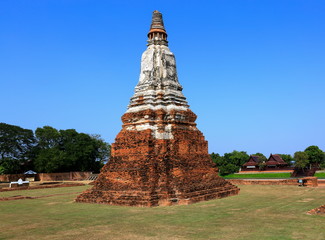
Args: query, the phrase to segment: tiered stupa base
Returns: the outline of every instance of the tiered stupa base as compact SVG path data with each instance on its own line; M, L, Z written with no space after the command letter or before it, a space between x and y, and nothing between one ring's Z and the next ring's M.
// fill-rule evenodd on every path
M133 130L127 130L127 124L124 125L122 131L116 136L116 141L112 146L112 158L103 168L92 189L86 191L77 197L76 202L100 203L116 205L139 206L162 206L179 204L181 205L230 196L235 195L239 193L239 188L218 176L218 171L207 152L207 142L201 132L194 126L183 122L183 124L177 123L171 125L171 130L169 134L172 135L172 139L156 139L153 130L149 129L141 131ZM193 114L189 109L187 115L189 116ZM129 115L125 113L124 118Z

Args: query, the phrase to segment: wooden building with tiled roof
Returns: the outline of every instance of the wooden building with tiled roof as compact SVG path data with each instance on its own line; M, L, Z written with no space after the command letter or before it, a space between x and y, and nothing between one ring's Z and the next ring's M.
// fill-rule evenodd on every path
M278 169L280 168L287 167L287 163L283 160L279 154L270 154L270 155L269 159L265 162L267 168L278 168Z
M246 163L244 165L243 163L242 170L253 169L258 169L259 157L258 155L250 155L250 157Z
M241 170L242 171L265 171L284 170L292 170L293 168L289 166L288 165L281 157L281 155L277 154L270 154L270 156L267 160L262 162L259 155L251 155L247 162L242 165Z

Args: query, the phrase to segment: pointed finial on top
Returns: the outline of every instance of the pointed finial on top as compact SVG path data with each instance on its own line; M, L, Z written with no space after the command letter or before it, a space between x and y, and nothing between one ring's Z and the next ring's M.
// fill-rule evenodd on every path
M153 13L152 17L152 21L148 35L148 45L154 44L161 45L168 45L167 36L167 34L164 25L162 15L159 11L155 10Z

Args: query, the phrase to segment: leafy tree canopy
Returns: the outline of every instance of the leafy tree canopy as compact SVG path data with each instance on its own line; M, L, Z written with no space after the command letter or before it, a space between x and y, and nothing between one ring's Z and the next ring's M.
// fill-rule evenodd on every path
M234 151L230 153L226 153L225 152L224 157L227 162L239 167L243 165L244 163L248 161L249 157L249 156L246 152L242 151L238 151L234 150Z
M235 165L231 163L228 163L228 164L221 166L219 170L220 175L223 176L237 172L238 172L240 167Z
M296 167L301 168L306 168L308 166L309 162L308 158L308 154L305 152L297 151L299 152L295 152L294 157Z
M37 150L37 156L35 160L35 166L37 171L42 172L55 172L78 171L93 171L98 172L103 165L103 161L109 157L110 153L110 146L102 140L99 135L90 135L83 133L78 133L75 129L59 130L59 131L46 125L45 127L36 129L35 133L38 141Z
M216 164L219 169L220 176L221 175L227 175L236 172L238 172L241 166L249 159L249 155L246 152L242 151L234 151L230 153L225 153L223 157L218 154L212 153L211 156L212 159Z
M308 159L310 164L318 166L324 162L325 160L323 151L318 148L320 147L316 146L312 145L312 146L307 147L304 152L308 155Z
M214 152L210 154L211 158L214 163L216 163L217 167L219 165L223 165L221 163L223 159L223 157L221 157L218 153L214 153Z
M292 156L289 154L279 154L281 157L289 166L292 165L292 161L294 160Z
M320 167L323 169L325 169L325 160L320 164ZM324 151L323 154L323 159L325 159L325 153Z
M21 128L21 127L4 123L0 123L0 169L1 173L18 173L25 170L29 167L31 160L33 156L33 149L35 145L36 141L32 130L26 129Z

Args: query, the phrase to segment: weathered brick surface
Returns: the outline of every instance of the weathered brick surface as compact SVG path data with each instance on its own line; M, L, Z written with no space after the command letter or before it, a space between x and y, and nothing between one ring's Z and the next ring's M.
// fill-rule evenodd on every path
M255 180L237 179L229 179L228 181L232 183L232 184L241 185L295 185L297 186L299 184L297 179L279 180Z
M14 191L21 190L28 190L39 189L50 188L67 187L83 186L86 184L80 183L60 183L56 184L48 184L33 186L29 186L27 185L16 188L4 188L0 189L0 192Z
M158 123L162 128L167 124L173 124L172 131L173 139L155 139L151 129L141 131L125 130L126 124L117 136L114 144L112 144L112 156L110 161L103 168L98 178L94 183L94 187L77 197L76 202L88 202L135 206L151 206L181 204L186 204L238 194L239 188L226 181L218 176L218 172L210 158L208 151L207 144L202 133L196 128L194 122L180 122L164 120ZM189 109L188 113L181 113L184 115L188 114L188 120L193 114ZM133 113L131 117L134 118L144 113L141 112L137 114ZM128 119L123 116L123 123ZM162 119L166 119L166 112Z
M40 181L55 181L72 180L84 180L88 178L91 174L91 172L65 172L63 173L39 173L36 175L36 179Z
M20 180L20 178L24 180L25 180L25 175L23 174L3 174L5 175L0 175L0 182L7 182L18 181L19 178Z
M72 180L84 180L88 178L91 174L91 172L65 172L61 173L38 173L31 176L35 176L35 180L38 181L53 181ZM7 182L18 181L21 177L21 179L26 180L26 176L27 177L31 175L19 174L8 174L4 175L0 175L0 182Z
M232 184L241 185L293 185L297 186L302 184L298 182L298 179L294 179L276 180L259 180L241 179L229 179L228 181L232 183ZM309 187L317 187L318 185L318 181L317 177L304 177L306 178L301 178L299 179L303 180L303 185Z
M307 214L312 215L325 215L325 205L323 205L319 207L311 210L307 212Z
M308 187L317 187L318 185L318 178L316 177L306 177L302 179L305 181L305 185Z

